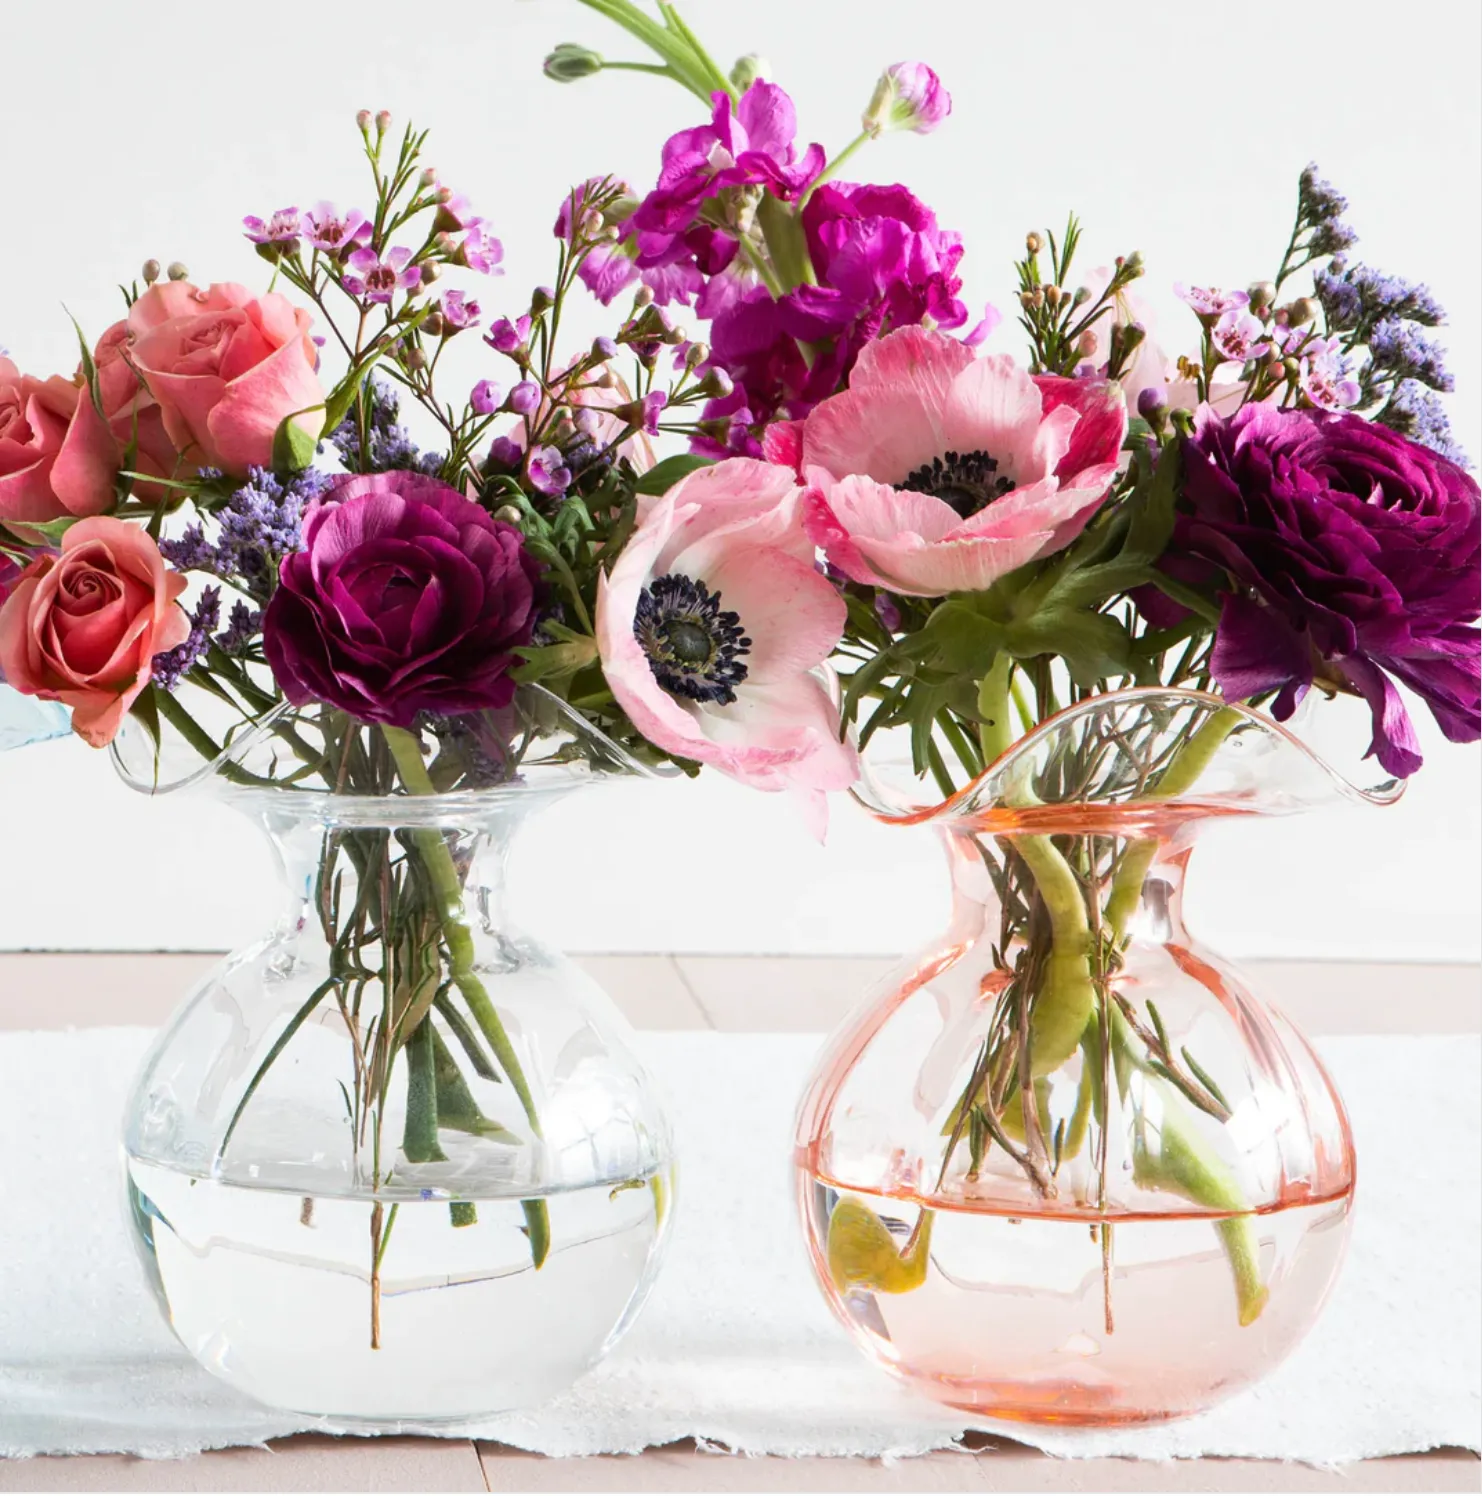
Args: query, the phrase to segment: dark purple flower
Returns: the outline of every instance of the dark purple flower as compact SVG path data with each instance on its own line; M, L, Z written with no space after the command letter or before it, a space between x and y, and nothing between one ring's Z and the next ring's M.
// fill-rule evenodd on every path
M382 257L368 246L354 251L349 257L342 283L348 292L371 303L390 303L398 289L411 289L421 282L421 270L419 266L409 264L411 251L403 247L392 248Z
M304 236L312 247L324 252L336 254L358 248L371 237L373 226L358 210L351 209L342 216L331 203L321 201L303 215L302 224Z
M1479 613L1479 489L1457 465L1387 428L1352 415L1248 405L1228 420L1203 411L1193 437L1184 443L1184 502L1164 564L1174 576L1221 591L1223 607L1212 659L1213 674L1227 697L1241 701L1276 691L1273 713L1285 720L1316 678L1364 696L1373 711L1374 734L1370 749L1389 773L1406 777L1422 762L1396 680L1424 698L1447 738L1469 742L1479 737L1479 634L1471 625Z
M523 448L517 440L505 435L492 437L485 465L508 472L517 472L523 462Z
M304 549L283 561L279 585L263 617L264 653L285 696L297 706L321 700L364 721L407 727L424 711L447 716L503 707L514 694L514 650L528 643L536 614L538 564L525 548L519 529L492 519L482 508L442 482L415 474L401 472L339 478L304 517Z
M286 247L296 244L302 232L301 216L297 207L288 207L277 211L266 220L254 216L244 217L243 222L248 240L259 245L275 245Z

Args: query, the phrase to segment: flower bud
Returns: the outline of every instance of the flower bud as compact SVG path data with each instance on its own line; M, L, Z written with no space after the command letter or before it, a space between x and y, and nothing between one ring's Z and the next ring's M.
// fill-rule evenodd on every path
M888 67L880 77L862 118L863 130L873 138L889 130L904 129L923 135L934 131L951 112L951 98L933 69L921 62L901 62Z
M1081 285L1075 292L1072 298L1072 303L1073 307L1080 307L1092 299L1092 293L1088 286Z
M1146 329L1139 323L1134 322L1124 325L1121 329L1121 343L1124 353L1129 353L1136 349L1146 338Z
M391 113L387 110L383 109L376 114L374 120L376 131L379 136L384 136L391 126L392 122Z
M1137 277L1143 273L1145 266L1144 258L1139 250L1135 250L1125 258L1124 264L1131 277Z
M681 326L677 324L665 329L660 340L668 346L675 346L688 341L688 332Z
M1028 290L1021 292L1020 297L1021 306L1026 310L1032 310L1036 305L1034 297L1035 293Z
M1273 283L1269 281L1257 281L1248 287L1249 306L1254 313L1262 308L1269 307L1274 300L1276 289Z
M734 385L732 379L724 369L717 366L710 368L698 386L701 393L712 399L724 399L734 392Z
M360 109L355 116L357 127L363 135L369 133L373 120L372 112L367 109Z
M422 262L420 267L421 273L421 284L424 286L438 279L442 273L442 268L436 261L428 260Z
M188 267L182 262L175 261L169 264L166 271L167 276L170 281L185 281L189 275Z
M1037 255L1043 247L1043 241L1039 233L1032 231L1026 235L1025 243L1028 254Z
M1044 287L1044 297L1049 306L1053 309L1058 307L1062 294L1060 287L1053 283Z
M507 524L518 524L521 518L521 512L517 506L510 504L504 504L494 511L493 518Z
M597 388L612 389L617 383L617 378L611 370L604 367L600 374L595 377L592 382Z
M1152 427L1154 431L1160 431L1166 421L1168 403L1165 390L1156 386L1148 386L1141 391L1137 398L1137 414Z
M161 273L161 266L159 260L151 258L145 262L142 268L142 277L147 285L152 285L158 280Z
M505 403L508 410L521 415L528 415L537 408L540 398L540 388L535 382L526 380L517 383L511 390Z
M1313 322L1321 309L1314 299L1307 297L1302 297L1293 302L1288 309L1289 325L1294 326L1300 326Z
M545 76L555 81L566 83L573 82L600 72L605 64L603 58L593 50L578 43L560 43L544 60L543 69Z
M503 391L497 382L483 379L473 388L470 398L470 405L476 414L487 415L496 412L503 403Z
M617 356L618 350L617 344L611 339L604 336L598 336L593 342L590 356L595 362L604 363Z
M1300 362L1296 357L1288 356L1282 360L1282 367L1289 378L1294 379L1299 377L1301 370Z
M755 53L748 53L737 59L730 73L730 81L739 93L744 94L756 81L765 81L770 77L771 67L765 58Z
M554 304L554 291L548 287L541 286L536 288L532 294L530 306L531 312L537 315L546 311Z
M633 299L633 308L635 313L651 305L655 298L655 294L651 287L646 284L641 284L635 292Z
M411 371L421 371L427 367L426 355L418 344L414 343L403 344L401 351L401 361L405 368Z
M702 342L696 342L690 346L686 354L685 363L686 369L692 370L709 361L710 353L709 345Z
M436 309L427 315L420 325L421 330L430 336L440 336L444 330L444 322L440 313Z
M1077 351L1082 358L1090 358L1096 353L1099 343L1098 335L1093 328L1087 328L1078 336L1076 344Z

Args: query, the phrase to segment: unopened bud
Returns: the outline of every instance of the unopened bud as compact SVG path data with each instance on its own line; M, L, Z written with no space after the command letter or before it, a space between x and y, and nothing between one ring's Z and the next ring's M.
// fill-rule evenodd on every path
M451 188L444 186L439 188L435 195L435 201L440 205L449 203L453 198L454 194Z
M724 399L734 392L733 380L725 370L717 366L708 370L698 387L703 394L712 399Z
M420 267L421 273L421 284L425 286L439 278L442 273L442 268L437 262L429 260L422 262Z
M1037 255L1043 247L1043 241L1039 233L1032 231L1026 235L1025 243L1027 252L1031 255Z
M442 316L438 311L434 310L421 322L421 330L425 332L430 336L440 336L444 330L444 324Z
M1258 281L1250 285L1248 289L1249 304L1252 311L1258 311L1263 308L1270 306L1274 299L1277 290L1271 281Z
M576 43L560 43L544 60L543 69L546 76L554 81L563 82L573 82L600 72L604 65L603 58L591 49Z
M145 262L142 268L142 277L147 285L152 285L158 280L161 273L161 266L159 260L151 258Z
M493 518L506 524L517 524L521 517L521 512L515 505L507 504L501 506L494 511Z
M1167 418L1167 397L1163 388L1156 386L1148 386L1141 391L1137 398L1137 414L1156 431L1161 430Z
M538 315L549 309L554 303L555 298L553 290L549 287L539 286L533 291L530 306L531 312Z
M643 284L635 291L633 299L633 308L636 313L652 304L656 295L650 286Z
M605 368L591 381L596 387L604 389L612 389L617 383L617 376L609 369Z
M1289 326L1301 326L1314 321L1320 310L1318 303L1313 299L1308 297L1302 297L1293 302L1289 309Z
M437 173L435 168L428 166L419 174L418 185L423 188L429 188L435 186L437 179Z
M1093 329L1087 328L1079 336L1076 343L1077 351L1082 358L1091 358L1096 352L1099 345L1098 335Z
M1121 345L1124 353L1129 353L1137 348L1146 338L1146 330L1141 324L1134 322L1124 325L1121 329Z
M187 280L189 273L187 266L183 262L175 261L169 264L166 271L168 279L175 282Z
M367 134L371 127L373 120L372 112L367 109L361 109L355 116L357 126L362 134Z
M663 332L661 341L670 346L675 346L688 341L688 332L681 326L676 324L668 328Z
M765 58L755 53L748 53L737 59L730 73L730 81L739 93L744 94L756 81L764 81L770 77L771 67Z
M710 356L710 346L702 342L696 342L691 345L686 354L685 365L687 369L692 370L707 362Z
M611 339L604 336L599 336L594 341L591 348L591 358L598 363L604 363L615 357L618 352L617 344Z
M1044 296L1046 301L1052 309L1058 307L1062 294L1060 287L1054 283L1044 287Z
M1291 355L1282 360L1282 366L1289 378L1295 379L1300 376L1301 368L1299 360Z
M375 127L378 135L384 136L391 126L392 118L390 111L383 109L376 114L374 120Z
M1145 267L1144 258L1139 250L1135 250L1125 258L1125 267L1132 277L1141 276Z
M1077 288L1072 298L1072 306L1079 307L1092 299L1092 291L1084 285Z
M415 371L421 371L427 367L427 360L425 354L419 345L414 342L403 346L401 357L401 361L408 370Z
M1027 290L1020 294L1020 298L1021 306L1028 311L1037 305L1034 298L1035 293Z
M1037 287L1030 293L1031 299L1031 304L1036 308L1043 306L1046 299L1045 291L1043 287Z

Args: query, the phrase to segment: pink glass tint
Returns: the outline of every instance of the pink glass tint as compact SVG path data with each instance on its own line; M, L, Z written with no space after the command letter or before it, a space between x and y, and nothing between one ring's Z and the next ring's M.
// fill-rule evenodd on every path
M799 1202L813 1268L831 1307L866 1353L895 1375L944 1402L1002 1419L1109 1425L1172 1418L1199 1411L1266 1375L1311 1328L1336 1277L1348 1236L1355 1175L1352 1141L1341 1101L1311 1046L1224 961L1189 935L1181 914L1185 872L1198 830L1216 817L1289 811L1344 793L1383 803L1399 793L1393 784L1357 791L1265 719L1194 692L1129 691L1061 712L946 803L924 808L872 781L870 807L886 821L934 821L944 833L954 892L952 923L940 942L890 975L826 1048L799 1110L796 1159Z

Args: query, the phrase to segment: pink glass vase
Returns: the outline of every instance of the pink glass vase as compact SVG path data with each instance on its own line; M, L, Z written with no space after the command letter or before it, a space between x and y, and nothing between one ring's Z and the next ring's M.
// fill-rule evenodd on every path
M1383 804L1400 793L1393 782L1356 790L1270 720L1199 693L1139 689L1091 699L1052 718L945 803L916 808L872 783L867 802L882 820L935 823L944 835L954 889L953 921L940 942L887 977L827 1045L799 1109L796 1157L798 1197L812 1265L829 1304L867 1356L941 1402L999 1419L1090 1425L1139 1423L1194 1414L1258 1380L1283 1359L1313 1324L1339 1272L1350 1228L1355 1175L1353 1145L1342 1102L1314 1051L1296 1028L1183 927L1184 873L1200 828L1222 817L1282 813L1344 794Z

